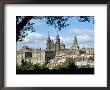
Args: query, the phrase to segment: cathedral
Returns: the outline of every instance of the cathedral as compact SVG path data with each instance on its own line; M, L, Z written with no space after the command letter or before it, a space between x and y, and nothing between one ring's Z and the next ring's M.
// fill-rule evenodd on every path
M76 35L74 37L73 42L70 48L66 49L68 48L65 48L65 44L64 43L60 41L60 37L58 33L57 34L55 40L55 41L51 39L50 34L49 36L49 32L48 35L46 43L46 48L44 49L33 49L26 46L16 52L17 54L17 58L16 60L17 64L21 65L19 64L21 64L21 60L30 61L34 64L38 63L42 64L46 62L50 63L47 65L50 67L51 67L55 65L61 64L65 62L64 61L68 58L74 58L76 62L77 63L75 64L80 66L84 64L84 65L89 64L93 67L94 65L94 48L84 48L86 47L80 48Z
M62 42L61 44L59 36L57 33L56 38L56 42L54 44L54 41L50 39L50 35L48 34L47 42L46 46L46 50L50 50L49 51L51 50L57 52L58 52L63 49L65 49L65 44Z

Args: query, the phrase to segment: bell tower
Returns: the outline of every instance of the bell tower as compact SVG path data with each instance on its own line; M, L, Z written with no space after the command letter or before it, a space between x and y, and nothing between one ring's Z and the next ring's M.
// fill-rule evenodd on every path
M46 46L46 50L51 50L51 41L50 36L48 31L47 43Z
M58 30L57 32L56 38L55 47L56 51L60 51L60 39L58 34Z
M72 49L79 50L79 45L78 44L76 35L75 34L72 46Z

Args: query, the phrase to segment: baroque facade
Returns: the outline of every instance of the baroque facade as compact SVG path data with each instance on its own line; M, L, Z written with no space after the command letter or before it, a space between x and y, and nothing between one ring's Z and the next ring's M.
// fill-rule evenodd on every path
M25 46L21 49L16 52L17 54L16 60L17 64L21 65L19 64L21 64L21 60L24 60L32 62L34 64L38 63L43 64L44 62L48 62L48 66L50 69L55 66L59 64L65 63L63 62L68 58L74 58L75 60L75 64L79 66L83 65L87 65L88 64L92 66L90 67L94 67L94 48L84 48L86 47L81 48L79 47L79 43L78 43L76 35L74 37L73 42L70 48L68 49L65 48L65 44L62 42L61 44L60 38L58 34L56 36L55 42L51 39L49 34L48 34L46 46L46 49L33 49L26 46Z

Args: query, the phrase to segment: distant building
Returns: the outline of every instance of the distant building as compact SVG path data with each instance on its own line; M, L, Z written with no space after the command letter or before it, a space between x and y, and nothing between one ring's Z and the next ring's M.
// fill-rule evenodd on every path
M27 61L31 61L33 64L40 63L49 62L49 59L50 61L53 57L54 59L54 55L55 56L53 51L42 50L38 49L33 50L29 48L28 47L26 51L24 47L23 49L22 49L18 51L17 52L17 64L21 64L21 60Z
M58 64L62 64L67 58L74 58L75 60L76 65L80 66L83 65L87 64L91 65L92 68L94 65L94 48L84 48L86 47L80 48L79 46L76 35L74 37L73 42L71 48L67 49L65 48L65 44L62 42L61 44L60 38L58 34L56 36L55 42L51 39L49 34L48 34L46 46L46 49L42 50L41 48L39 49L33 49L29 48L26 46L25 46L20 50L19 50L15 53L17 53L17 64L21 64L21 60L31 61L34 64L38 63L42 64L42 63L46 62L50 63L47 65L51 67L58 65Z

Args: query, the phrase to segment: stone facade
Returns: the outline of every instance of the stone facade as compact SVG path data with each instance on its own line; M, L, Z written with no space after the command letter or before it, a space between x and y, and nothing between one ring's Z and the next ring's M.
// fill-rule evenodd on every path
M22 49L18 51L17 52L17 64L21 64L21 60L27 61L31 61L33 64L40 63L49 62L50 59L54 58L54 56L55 56L53 51L42 50L38 49L33 50L29 48L28 47L26 52L24 47L23 49Z
M61 49L65 49L65 44L62 42L61 44L59 36L57 33L56 37L56 41L55 43L52 39L51 41L50 35L48 35L46 47L46 50L51 51L59 52Z

